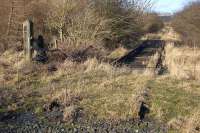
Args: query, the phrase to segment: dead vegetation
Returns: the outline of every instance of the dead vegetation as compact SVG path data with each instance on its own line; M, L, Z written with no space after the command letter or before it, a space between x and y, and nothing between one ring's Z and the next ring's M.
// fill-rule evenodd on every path
M112 60L125 55L130 51L126 47L134 46L144 33L151 32L147 39L175 40L179 40L178 35L169 27L160 32L158 31L163 25L161 21L156 21L159 19L156 14L152 14L145 20L150 22L144 25L144 8L149 5L144 4L141 7L140 1L132 5L128 5L128 1L109 1L95 0L88 4L87 0L69 0L61 6L60 1L52 4L48 5L50 12L46 14L45 10L48 9L44 3L39 6L31 8L35 24L42 23L35 29L40 29L37 34L42 33L47 33L47 37L54 35L60 38L59 45L59 49L48 51L49 62L42 64L34 62L28 64L24 59L24 53L16 48L7 49L2 47L0 49L7 50L0 54L0 121L3 114L10 112L22 112L31 111L41 118L53 122L73 123L83 118L116 121L134 119L134 120L147 118L164 123L168 126L170 131L179 132L194 133L199 132L199 114L200 86L198 82L199 78L199 48L195 47L178 47L172 44L167 44L163 53L157 53L148 60L150 69L148 69L142 74L138 74L133 70L125 66L117 67L107 63L107 59ZM168 71L168 75L158 76L155 69L160 59L162 54L165 54L165 59L161 61ZM48 19L44 19L46 15ZM151 33L158 32L155 34Z
M172 43L171 45L170 43L166 45L165 50L165 65L166 65L171 76L178 77L176 78L183 79L192 79L199 80L199 69L200 71L199 62L199 58L200 56L198 50L199 52L199 48L195 47L193 48L185 46L186 47L177 47Z
M86 59L86 61L78 62L68 59L59 62L42 65L40 64L26 64L23 59L23 53L18 53L14 51L7 51L1 55L1 66L0 72L5 73L2 75L12 77L10 78L4 78L4 83L0 98L4 101L0 109L1 112L25 110L33 110L38 115L43 118L45 116L50 122L61 121L65 123L72 123L83 118L95 119L94 118L110 120L126 120L130 118L143 118L143 114L141 111L141 107L147 109L145 115L147 117L153 118L162 122L168 123L169 128L178 132L183 130L189 133L194 131L198 131L198 115L193 115L190 111L194 109L198 109L199 93L195 93L199 91L199 84L195 81L192 82L187 80L172 78L167 76L158 78L147 75L135 74L135 72L126 67L117 68L105 62L100 62L97 58ZM172 47L172 49L166 48L166 61L172 61L167 59L173 59L180 57L176 55L181 51L181 48ZM52 71L49 71L49 65L55 65L56 70ZM153 65L155 65L158 55L152 58ZM170 70L171 63L169 62L168 69ZM186 56L190 59L190 53ZM186 52L182 51L181 55ZM184 60L186 64L188 60ZM174 53L176 54L171 56L169 56ZM6 90L10 87L9 91ZM13 68L18 68L17 70Z
M120 1L106 1L96 0L90 1L86 0L82 1L77 1L69 0L63 3L63 1L52 1L46 2L42 0L41 1L35 0L30 1L26 1L25 5L25 18L31 18L35 25L34 28L34 37L41 34L46 38L46 44L51 44L52 36L56 36L63 43L67 46L79 47L88 46L94 45L95 46L101 46L112 49L120 47L133 47L139 40L141 36L150 31L148 27L156 26L158 31L161 27L157 23L158 18L156 14L148 15L148 23L145 22L146 15L145 11L151 7L151 3L150 0L146 1L133 0L130 2L126 0ZM9 12L10 12L8 8L2 8L2 12L6 12L1 16L5 22L5 23L2 22L1 27L7 27L7 20ZM10 1L6 2L2 2L2 6L10 6ZM146 29L142 29L145 25Z
M174 28L182 37L181 39L185 42L185 45L193 46L193 44L194 42L198 44L199 44L199 37L200 29L199 31L200 14L199 16L200 3L199 1L195 1L186 6L182 11L177 13L174 17L174 20L172 21L172 25Z
M70 0L65 3L59 3L64 6L57 5L53 5L52 9L48 15L46 22L47 26L51 31L55 31L59 36L60 40L65 42L67 46L68 45L78 46L83 45L87 45L85 46L97 44L103 46L103 45L109 48L115 48L121 45L125 46L128 43L134 43L139 39L142 34L141 25L142 20L140 19L142 15L142 11L137 8L141 5L136 5L134 1L133 4L128 4L128 1L124 0L125 1L102 1L98 0L90 1L85 0L84 2Z
M139 92L139 91L143 91L144 86L140 87L140 85L145 83L148 79L148 76L144 76L146 80L140 80L141 76L136 74L127 68L116 68L107 63L99 62L96 58L89 59L82 63L65 60L64 62L56 63L57 70L53 71L48 71L48 65L36 64L26 64L21 57L24 57L19 55L13 56L13 52L7 53L0 57L3 60L5 55L10 56L7 61L7 66L3 65L3 61L1 66L3 74L2 76L4 87L2 94L5 94L7 89L5 87L12 87L11 91L16 90L16 99L11 98L3 107L2 112L10 110L11 106L15 111L20 110L32 109L39 114L46 112L42 110L44 109L51 114L48 118L54 120L55 116L55 112L60 112L59 116L57 120L66 121L76 119L84 114L89 118L95 115L100 119L126 119L135 117L139 117L138 114L140 110L141 103L147 101L133 101L133 94L138 91L138 96L142 98L145 94ZM15 63L18 69L14 69L10 65ZM10 75L11 78L6 78L4 77ZM23 99L18 102L17 98ZM20 57L17 62L16 57Z
M147 13L146 15L145 13L144 23L145 21L144 30L146 33L156 33L160 31L162 28L163 30L164 24L164 23L158 15L159 14L153 13Z
M183 131L185 133L196 133L200 132L200 115L199 110L195 111L194 111L192 115L188 118L185 126L185 130L184 128Z

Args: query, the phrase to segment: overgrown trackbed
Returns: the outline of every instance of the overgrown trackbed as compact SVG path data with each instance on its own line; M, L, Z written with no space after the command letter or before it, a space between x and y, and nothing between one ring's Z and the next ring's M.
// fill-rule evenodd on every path
M135 69L142 69L142 70L149 67L148 65L151 57L157 53L158 52L162 51L164 47L165 43L165 41L163 40L147 40L141 43L138 47L134 49L126 55L115 61L116 64L123 65L123 64Z

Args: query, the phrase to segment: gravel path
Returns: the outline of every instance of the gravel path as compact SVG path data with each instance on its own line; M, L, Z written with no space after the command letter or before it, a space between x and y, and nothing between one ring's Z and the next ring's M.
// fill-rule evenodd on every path
M9 116L8 115L5 121L5 119L0 121L0 133L167 133L167 129L166 128L161 126L161 125L154 122L149 122L147 121L140 124L136 121L131 120L116 122L112 122L100 121L93 119L93 121L86 121L81 120L81 122L77 122L73 124L56 123L58 124L47 122L43 122L39 121L35 115L31 113L24 113L22 114L13 114Z

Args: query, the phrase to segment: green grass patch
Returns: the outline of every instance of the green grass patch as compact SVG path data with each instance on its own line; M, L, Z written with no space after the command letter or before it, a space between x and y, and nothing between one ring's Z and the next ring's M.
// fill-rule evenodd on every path
M185 117L191 115L192 110L199 107L200 95L194 91L189 91L184 89L181 85L184 82L180 80L178 80L167 78L163 79L158 79L149 81L148 85L151 89L152 93L151 91L152 97L151 96L152 110L152 115L158 117L165 122L167 122L174 118L178 117ZM193 86L192 83L191 86Z

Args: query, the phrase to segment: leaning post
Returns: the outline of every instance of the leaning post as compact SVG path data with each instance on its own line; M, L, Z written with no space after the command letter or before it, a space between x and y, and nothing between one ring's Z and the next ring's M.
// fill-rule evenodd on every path
M32 60L32 56L31 43L31 39L33 35L33 23L29 20L25 20L27 21L23 22L23 40L24 50L26 58L27 61L31 61Z

